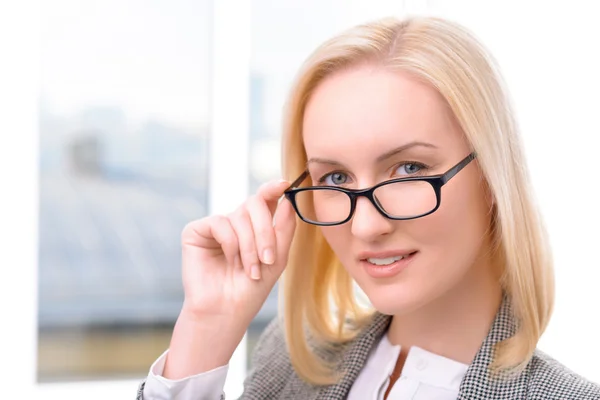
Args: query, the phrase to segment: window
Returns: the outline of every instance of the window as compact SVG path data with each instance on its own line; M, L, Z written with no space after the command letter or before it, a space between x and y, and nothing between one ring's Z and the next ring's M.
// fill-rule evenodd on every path
M181 306L180 233L186 223L208 214L209 169L211 4L208 0L194 1L147 2L139 0L97 1L55 0L42 4L42 63L39 164L39 264L37 377L39 382L135 378L144 376L153 360L167 348L173 325Z

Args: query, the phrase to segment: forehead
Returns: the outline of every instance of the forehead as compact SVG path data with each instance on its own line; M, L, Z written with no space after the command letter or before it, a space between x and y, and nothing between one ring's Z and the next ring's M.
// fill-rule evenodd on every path
M320 156L334 152L339 156L367 157L374 153L379 153L412 141L422 141L431 143L441 148L450 148L464 145L463 138L445 101L436 90L405 73L397 72L375 66L363 66L356 68L338 72L327 78L317 87L306 107L303 123L303 134L305 147L309 156L316 155Z

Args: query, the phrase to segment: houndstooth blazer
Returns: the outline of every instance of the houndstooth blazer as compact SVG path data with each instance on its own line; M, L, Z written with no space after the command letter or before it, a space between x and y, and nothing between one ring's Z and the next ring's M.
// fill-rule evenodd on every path
M308 384L296 375L291 365L285 343L283 331L278 319L273 320L262 334L254 352L252 368L244 383L244 390L240 400L263 400L268 399L297 400L346 399L350 389L366 362L370 351L378 342L389 326L392 317L380 314L375 314L373 321L355 340L348 344L332 350L318 352L327 360L335 361L341 371L345 371L345 375L338 383L328 386L315 386ZM488 373L488 367L492 359L494 344L513 335L516 329L509 302L504 300L490 330L461 383L457 400L567 400L600 400L600 386L584 379L537 349L525 369L519 375L508 380L500 381L492 379ZM143 382L139 388L137 400L142 400Z

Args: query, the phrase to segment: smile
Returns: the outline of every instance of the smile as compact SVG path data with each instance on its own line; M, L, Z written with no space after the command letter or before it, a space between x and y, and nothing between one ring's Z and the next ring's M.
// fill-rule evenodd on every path
M372 264L382 266L389 265L404 258L404 256L395 256L397 257L379 258L368 258L367 261Z
M400 273L411 264L418 253L418 251L414 251L403 255L382 257L370 257L362 259L360 262L367 274L374 278L390 278Z

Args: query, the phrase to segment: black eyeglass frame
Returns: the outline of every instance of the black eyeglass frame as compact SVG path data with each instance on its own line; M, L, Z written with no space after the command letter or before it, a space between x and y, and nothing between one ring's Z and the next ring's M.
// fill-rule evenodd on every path
M420 218L434 213L439 207L441 203L441 188L473 160L476 158L476 153L472 152L466 157L443 174L428 176L419 176L400 178L384 181L365 189L349 189L332 186L315 186L303 188L297 188L309 175L309 171L305 170L286 190L284 194L291 203L294 209L301 220L312 225L323 226L332 226L344 224L352 219L355 211L357 198L365 196L383 216L392 220L410 220ZM380 187L395 183L408 181L423 181L429 183L433 188L436 195L436 205L431 211L416 216L406 217L399 217L388 214L378 202L374 195L374 191ZM351 206L349 214L347 218L340 222L320 222L309 220L303 217L299 210L296 200L296 195L301 192L310 190L335 190L344 193L350 198Z

